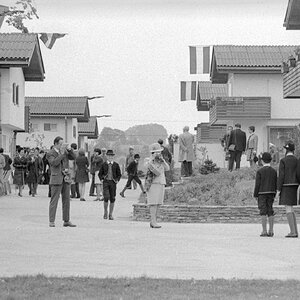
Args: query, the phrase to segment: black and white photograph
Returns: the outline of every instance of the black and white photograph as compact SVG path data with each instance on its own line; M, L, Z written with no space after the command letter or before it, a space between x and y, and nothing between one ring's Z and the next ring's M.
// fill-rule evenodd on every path
M84 299L141 300L198 299L300 299L300 259L298 231L300 216L300 0L1 0L0 6L0 299Z

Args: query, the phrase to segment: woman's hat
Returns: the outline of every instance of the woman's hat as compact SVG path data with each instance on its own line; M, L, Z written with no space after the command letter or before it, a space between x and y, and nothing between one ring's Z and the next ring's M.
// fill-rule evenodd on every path
M289 141L287 142L286 143L283 147L287 150L292 151L296 150L295 149L295 146L293 142Z
M112 151L114 150L109 149L108 151L107 149L106 155L109 156L113 156L116 154Z
M163 149L159 143L154 143L149 146L149 150L151 153L154 152L161 152Z

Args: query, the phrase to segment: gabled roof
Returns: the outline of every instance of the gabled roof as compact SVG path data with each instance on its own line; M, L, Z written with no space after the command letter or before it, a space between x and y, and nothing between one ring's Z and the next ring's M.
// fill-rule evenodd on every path
M287 8L283 26L286 27L287 30L299 30L300 28L300 17L299 19L300 13L300 0L289 0Z
M212 82L210 81L198 81L198 88L199 94L198 92L197 99L199 95L200 100L209 100L213 99L217 97L224 97L228 96L228 88L227 84L212 84Z
M38 38L37 34L29 33L28 34L22 33L0 33L0 67L23 67L24 76L26 81L43 81L45 72L42 57Z
M98 129L97 118L95 117L90 117L88 122L78 122L78 135L81 136L86 136L91 139L95 139L98 138L99 134Z
M78 118L78 121L88 122L90 116L87 96L75 97L77 96L71 97L25 97L25 105L30 105L30 113L32 117L67 117Z
M213 51L211 73L211 79L213 83L226 83L228 73L277 73L281 73L281 66L283 61L286 61L289 56L294 53L294 50L300 46L246 46L224 45L214 46Z

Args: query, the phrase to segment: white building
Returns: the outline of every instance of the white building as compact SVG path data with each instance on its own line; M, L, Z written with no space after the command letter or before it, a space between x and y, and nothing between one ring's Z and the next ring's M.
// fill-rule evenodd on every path
M97 117L94 116L90 117L90 118L88 122L78 122L78 148L83 148L87 153L89 150L89 140L93 139L97 139L99 135L98 125L97 121Z
M17 144L27 147L35 147L37 146L49 149L53 143L54 138L58 136L62 137L66 143L78 143L78 122L88 122L90 117L88 98L87 96L78 97L74 96L75 97L26 97L26 103L30 108L30 112L31 132L29 133L19 134L17 140Z
M299 98L285 99L283 93L283 85L282 62L287 60L294 52L297 46L242 46L226 45L224 46L214 46L212 57L210 76L212 86L219 84L227 85L227 94L214 95L207 105L207 97L201 95L201 89L199 88L197 103L198 110L205 110L209 111L209 124L205 123L198 124L197 128L198 140L213 136L211 140L207 139L206 144L216 143L217 147L213 147L209 146L210 150L208 154L211 158L214 154L214 150L220 153L220 144L216 142L215 131L217 126L219 126L221 139L227 125L241 124L244 131L248 134L248 127L254 125L259 138L258 145L258 152L269 151L269 143L276 145L283 155L283 145L285 141L291 137L291 133L295 125L300 123L300 103Z
M25 110L25 81L43 81L45 72L39 42L37 34L8 33L4 33L0 35L0 129L0 147L3 147L5 152L13 155L16 143L16 138L20 132L28 131L28 110ZM27 114L25 117L25 111Z

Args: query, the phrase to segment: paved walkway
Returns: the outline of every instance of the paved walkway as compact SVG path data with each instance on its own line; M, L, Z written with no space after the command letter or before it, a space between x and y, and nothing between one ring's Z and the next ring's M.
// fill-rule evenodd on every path
M75 228L63 228L61 220L61 201L58 208L56 228L48 228L48 207L47 186L40 186L38 191L39 195L35 198L28 196L27 188L22 198L15 195L0 197L0 276L9 276L42 273L46 275L68 276L73 275L95 277L143 276L186 279L235 278L300 279L300 239L285 239L284 235L288 232L287 224L275 225L275 238L259 238L261 227L257 224L186 224L164 223L162 229L150 229L149 223L132 221L132 204L136 202L140 191L126 190L126 199L119 197L117 199L114 222L102 219L103 210L101 202L94 202L92 197L87 197L87 202L81 202L76 199L71 201L71 221L79 226ZM119 184L119 190L124 186L125 180Z

